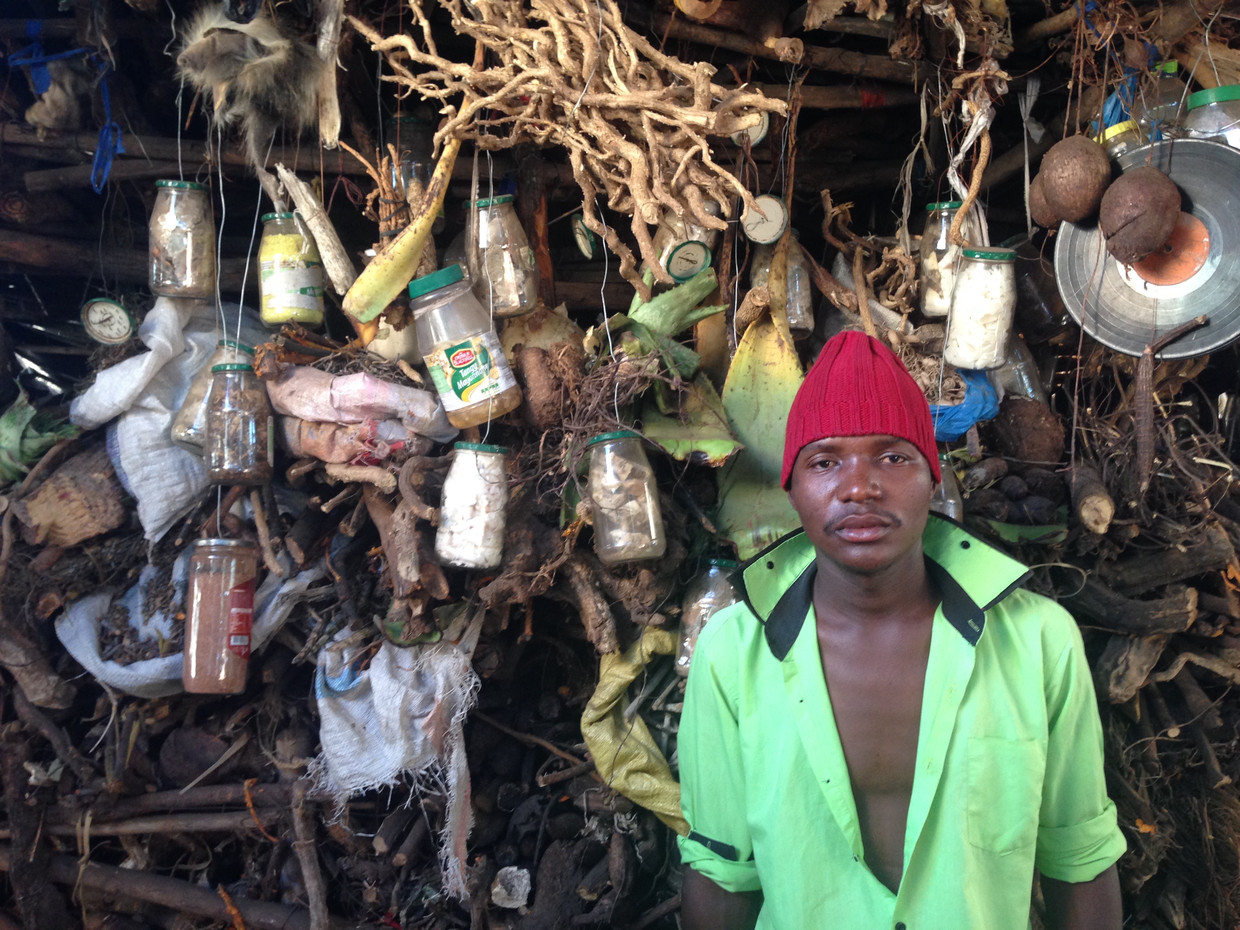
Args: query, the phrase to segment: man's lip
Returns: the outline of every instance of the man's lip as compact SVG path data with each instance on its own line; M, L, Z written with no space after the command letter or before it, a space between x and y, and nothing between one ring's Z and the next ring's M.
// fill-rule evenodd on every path
M844 517L834 522L832 528L836 530L849 529L865 529L890 526L891 521L881 515L871 513L869 514L857 514Z

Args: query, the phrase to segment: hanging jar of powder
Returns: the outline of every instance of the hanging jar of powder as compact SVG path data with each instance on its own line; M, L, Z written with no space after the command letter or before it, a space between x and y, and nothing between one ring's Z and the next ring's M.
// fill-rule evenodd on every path
M241 540L219 538L198 540L191 550L186 610L186 624L182 681L186 691L192 693L238 694L244 691L251 645L257 554L253 546Z
M213 368L218 365L231 364L252 364L255 351L253 347L231 340L218 340L217 349L193 377L183 402L171 424L170 434L173 441L184 448L200 454L205 444L208 398L213 378Z
M213 380L208 399L204 454L208 480L212 483L234 485L256 485L270 481L273 472L274 452L273 418L265 384L257 378L251 364L221 364L212 367Z
M662 557L666 548L666 539L654 474L643 448L640 435L629 429L598 435L589 442L590 458L588 483L594 530L594 549L600 561L609 564Z
M495 318L518 316L534 310L538 297L538 273L534 254L516 212L512 194L480 200L473 205L470 216L471 228L466 240L466 258L473 290L480 303Z
M920 242L919 266L920 304L923 316L934 319L945 317L949 312L961 247L950 242L950 228L958 210L962 205L961 201L934 202L926 206L926 222ZM961 227L961 234L965 242L976 242L979 237L977 225L972 216L966 215Z
M967 249L962 249L962 256L955 283L943 353L944 360L958 369L991 369L1002 365L1007 355L1016 299L1014 260L1015 252L1010 249Z
M507 448L497 445L457 442L454 446L454 458L445 479L434 552L442 563L465 568L495 568L501 563L508 496L506 468Z
M194 298L214 297L216 280L216 238L208 191L205 185L186 181L158 180L155 203L149 222L149 284L152 292L160 296Z
M724 559L708 559L706 569L687 585L683 596L678 650L675 665L676 674L687 677L698 637L708 621L715 613L738 600L738 596L729 578L730 573L738 567L737 562Z
M262 218L264 226L259 248L261 306L260 315L265 326L277 329L285 323L294 322L311 327L321 326L324 318L324 268L315 241L298 214L285 212L265 214Z

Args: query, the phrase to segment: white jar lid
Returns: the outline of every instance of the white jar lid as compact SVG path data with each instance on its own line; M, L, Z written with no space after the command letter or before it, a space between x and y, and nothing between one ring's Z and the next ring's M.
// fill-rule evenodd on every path
M772 195L764 194L755 198L756 209L750 209L741 222L744 233L750 240L760 244L769 244L775 242L783 235L788 223L788 211L782 200Z
M768 134L770 125L770 114L766 111L760 111L760 123L746 129L737 131L730 136L731 140L738 146L743 146L747 136L750 146L755 146L765 139Z
M93 298L84 304L81 311L81 319L88 335L97 342L109 345L122 344L130 339L135 329L135 320L121 304L108 298Z
M678 282L688 280L710 264L712 257L712 252L706 244L698 240L689 240L679 244L672 249L665 262L665 267L674 280Z

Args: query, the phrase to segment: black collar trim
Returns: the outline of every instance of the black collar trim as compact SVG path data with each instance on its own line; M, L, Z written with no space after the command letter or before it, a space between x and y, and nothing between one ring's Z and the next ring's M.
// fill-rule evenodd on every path
M813 598L813 587L816 574L816 562L811 562L802 573L788 588L773 608L764 624L764 635L775 660L782 662L790 651L803 625ZM927 556L925 560L928 573L940 592L944 617L971 646L977 645L985 625L985 611L1000 601L1023 583L1028 575L1022 576L1001 592L988 605L978 606L948 572Z

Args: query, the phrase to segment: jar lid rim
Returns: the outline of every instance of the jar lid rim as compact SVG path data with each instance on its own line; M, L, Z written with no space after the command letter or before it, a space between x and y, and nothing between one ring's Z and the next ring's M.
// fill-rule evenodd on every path
M207 185L197 182L167 179L160 179L156 181L156 188L168 188L190 190L207 190Z
M587 445L591 446L598 443L606 441L624 438L641 438L640 433L630 429L624 429L600 434L590 439Z
M1121 133L1127 131L1140 131L1139 125L1136 120L1129 119L1114 124L1105 128L1097 138L1100 141L1105 143Z
M961 254L965 257L985 260L1000 261L1014 261L1015 257L1015 250L1011 249L983 249L963 248Z
M934 202L926 204L925 208L926 212L931 212L935 210L950 209L957 209L963 206L963 201L955 200L948 201Z
M461 281L465 278L461 267L457 262L439 270L412 280L408 283L407 290L408 297L412 299L423 296L432 291Z
M506 455L511 451L508 447L492 444L465 442L454 442L453 449L475 451Z
M515 196L511 194L507 194L489 198L480 199L469 205L478 208L484 208L496 205L514 202Z
M244 540L219 537L209 537L196 540L193 544L194 547L210 545L215 546L220 546L254 548L251 543Z
M723 568L736 568L740 566L737 560L725 558L709 558L705 561L707 565Z
M296 215L295 211L293 212L273 212L261 215L261 221L265 223L272 220L279 219L293 219Z
M217 348L221 346L229 347L243 350L249 354L254 355L256 351L254 347L245 344L238 341L225 339L220 339L217 344Z
M1188 97L1186 103L1186 109L1190 110L1212 103L1227 102L1240 99L1240 84L1224 85L1195 92Z
M212 372L243 371L254 371L254 365L238 363L226 363L212 366Z

